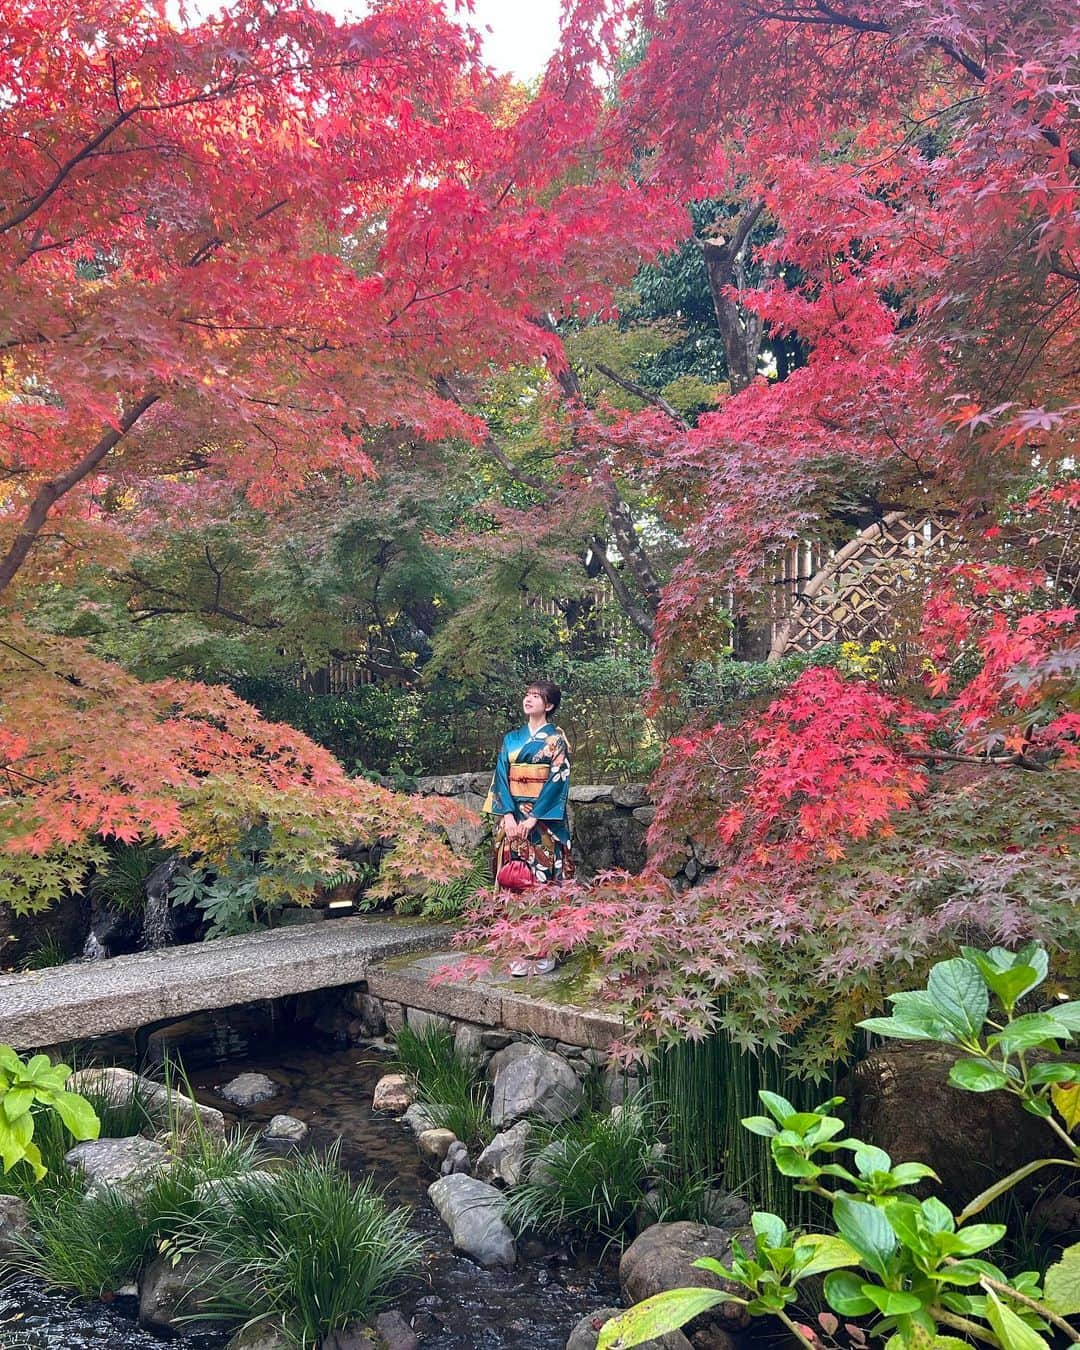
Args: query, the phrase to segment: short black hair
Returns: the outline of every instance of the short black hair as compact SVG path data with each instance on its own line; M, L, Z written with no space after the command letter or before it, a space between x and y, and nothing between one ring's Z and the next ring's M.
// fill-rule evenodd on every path
M559 709L561 702L561 690L559 686L550 680L540 678L528 681L527 690L535 690L540 693L544 700L546 705L550 705L550 712L554 713Z

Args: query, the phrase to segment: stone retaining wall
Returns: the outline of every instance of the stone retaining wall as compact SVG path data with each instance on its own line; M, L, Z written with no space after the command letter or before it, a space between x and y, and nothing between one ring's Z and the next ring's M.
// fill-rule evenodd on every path
M646 833L654 814L647 787L640 784L606 785L571 785L570 794L570 818L573 850L580 876L587 878L607 869L623 869L636 874L644 868L646 860ZM417 780L417 790L420 794L451 797L477 813L482 810L491 775L487 772L429 776ZM483 827L459 829L451 836L451 844L459 852L472 854L483 839ZM691 870L696 877L696 863L688 857Z
M522 995L498 1000L498 1011L488 1011L462 998L460 986L449 986L440 999L437 985L428 993L417 983L411 988L387 977L389 972L373 971L369 979L347 988L326 991L298 1011L301 1022L310 1019L314 1030L341 1045L383 1047L406 1025L418 1031L433 1025L448 1029L454 1036L456 1045L485 1063L496 1053L514 1042L538 1044L563 1056L581 1078L593 1071L603 1074L613 1100L621 1100L624 1090L635 1081L611 1062L610 1047L623 1029L617 1019ZM404 1001L371 993L373 987L398 993ZM417 1002L440 1004L446 1011L417 1006ZM480 1016L480 1021L462 1013Z

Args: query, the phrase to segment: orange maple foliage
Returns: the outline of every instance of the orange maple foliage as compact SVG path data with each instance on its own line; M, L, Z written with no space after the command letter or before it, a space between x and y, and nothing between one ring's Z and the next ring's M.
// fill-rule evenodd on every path
M155 839L197 855L211 865L223 862L250 829L269 824L264 900L312 898L320 878L355 875L356 868L339 856L340 845L394 842L382 876L384 889L410 890L418 878L451 878L461 867L434 827L449 825L459 812L424 798L404 798L365 780L349 779L333 756L288 726L270 723L227 689L170 679L145 684L69 640L49 638L25 629L10 631L0 650L0 694L8 727L26 727L27 736L0 729L1 782L6 790L0 797L0 899L19 912L46 904L102 855L98 839ZM37 666L37 677L27 678L28 662Z

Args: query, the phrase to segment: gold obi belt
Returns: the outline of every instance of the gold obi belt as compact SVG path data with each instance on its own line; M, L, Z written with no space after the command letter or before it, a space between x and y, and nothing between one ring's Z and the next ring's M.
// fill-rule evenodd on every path
M515 802L532 803L537 799L550 774L550 765L546 763L510 763L509 768L509 782L511 794Z

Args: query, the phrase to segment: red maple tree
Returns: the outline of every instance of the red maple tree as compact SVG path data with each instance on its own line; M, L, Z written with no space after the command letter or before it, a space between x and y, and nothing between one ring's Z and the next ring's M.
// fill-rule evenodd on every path
M766 601L772 560L798 536L830 543L892 510L944 512L963 539L955 562L908 633L903 693L810 669L778 701L738 723L691 727L671 746L658 779L653 861L660 869L689 846L719 870L682 900L656 871L640 885L604 877L592 900L560 899L545 930L542 898L527 898L488 937L490 951L598 946L613 992L634 995L651 1016L680 1034L717 1020L717 991L758 990L746 1024L791 1032L806 1013L785 997L781 957L761 977L763 943L810 952L801 978L824 989L842 967L872 984L878 958L920 959L939 936L978 922L993 941L1057 933L1031 884L1032 909L977 867L956 863L956 896L932 912L899 879L918 850L946 849L932 831L972 799L971 773L988 775L994 827L979 842L1013 885L1020 865L994 852L1012 833L1001 775L1036 769L1068 800L1061 772L1076 766L1079 560L1076 553L1077 350L1080 339L1080 16L1057 5L1019 0L670 0L617 6L596 1L581 22L618 10L641 23L643 57L622 79L604 145L609 162L633 165L647 191L681 202L717 200L727 223L701 242L728 360L732 396L689 428L657 400L642 413L579 412L573 463L611 466L647 488L668 520L685 531L686 551L664 590L656 621L655 700L669 697L693 660L716 655L731 598L746 612ZM852 891L851 868L869 868L905 815L926 828L927 839L908 838L906 861L860 874L878 899ZM1007 846L1033 866L1069 860L1068 834L1047 809L1046 837ZM768 341L796 337L807 358L796 369L767 372ZM985 904L965 900L977 871Z
M246 783L256 794L243 816L278 811L299 837L321 792L331 817L345 798L387 831L387 809L298 738L254 724L229 696L176 685L142 686L102 670L78 644L49 643L47 654L15 617L42 585L59 584L84 561L114 558L129 550L146 499L189 518L229 483L260 504L303 489L318 474L369 474L366 437L388 427L420 439L482 438L485 430L450 391L450 379L486 373L492 364L557 359L557 341L539 318L572 304L582 314L601 303L656 228L657 207L633 181L601 170L572 174L593 151L601 94L587 73L598 51L593 40L567 43L539 96L529 102L480 63L476 34L451 20L437 0L384 0L360 22L341 24L307 0L243 0L189 28L170 23L164 5L97 0L79 7L0 2L0 268L0 598L6 610L4 848L25 861L104 835L150 834L212 850L213 829L192 804ZM291 817L275 792L317 790ZM44 898L57 890L56 870L33 883ZM432 875L444 875L448 859L432 855ZM421 819L402 804L401 830Z

